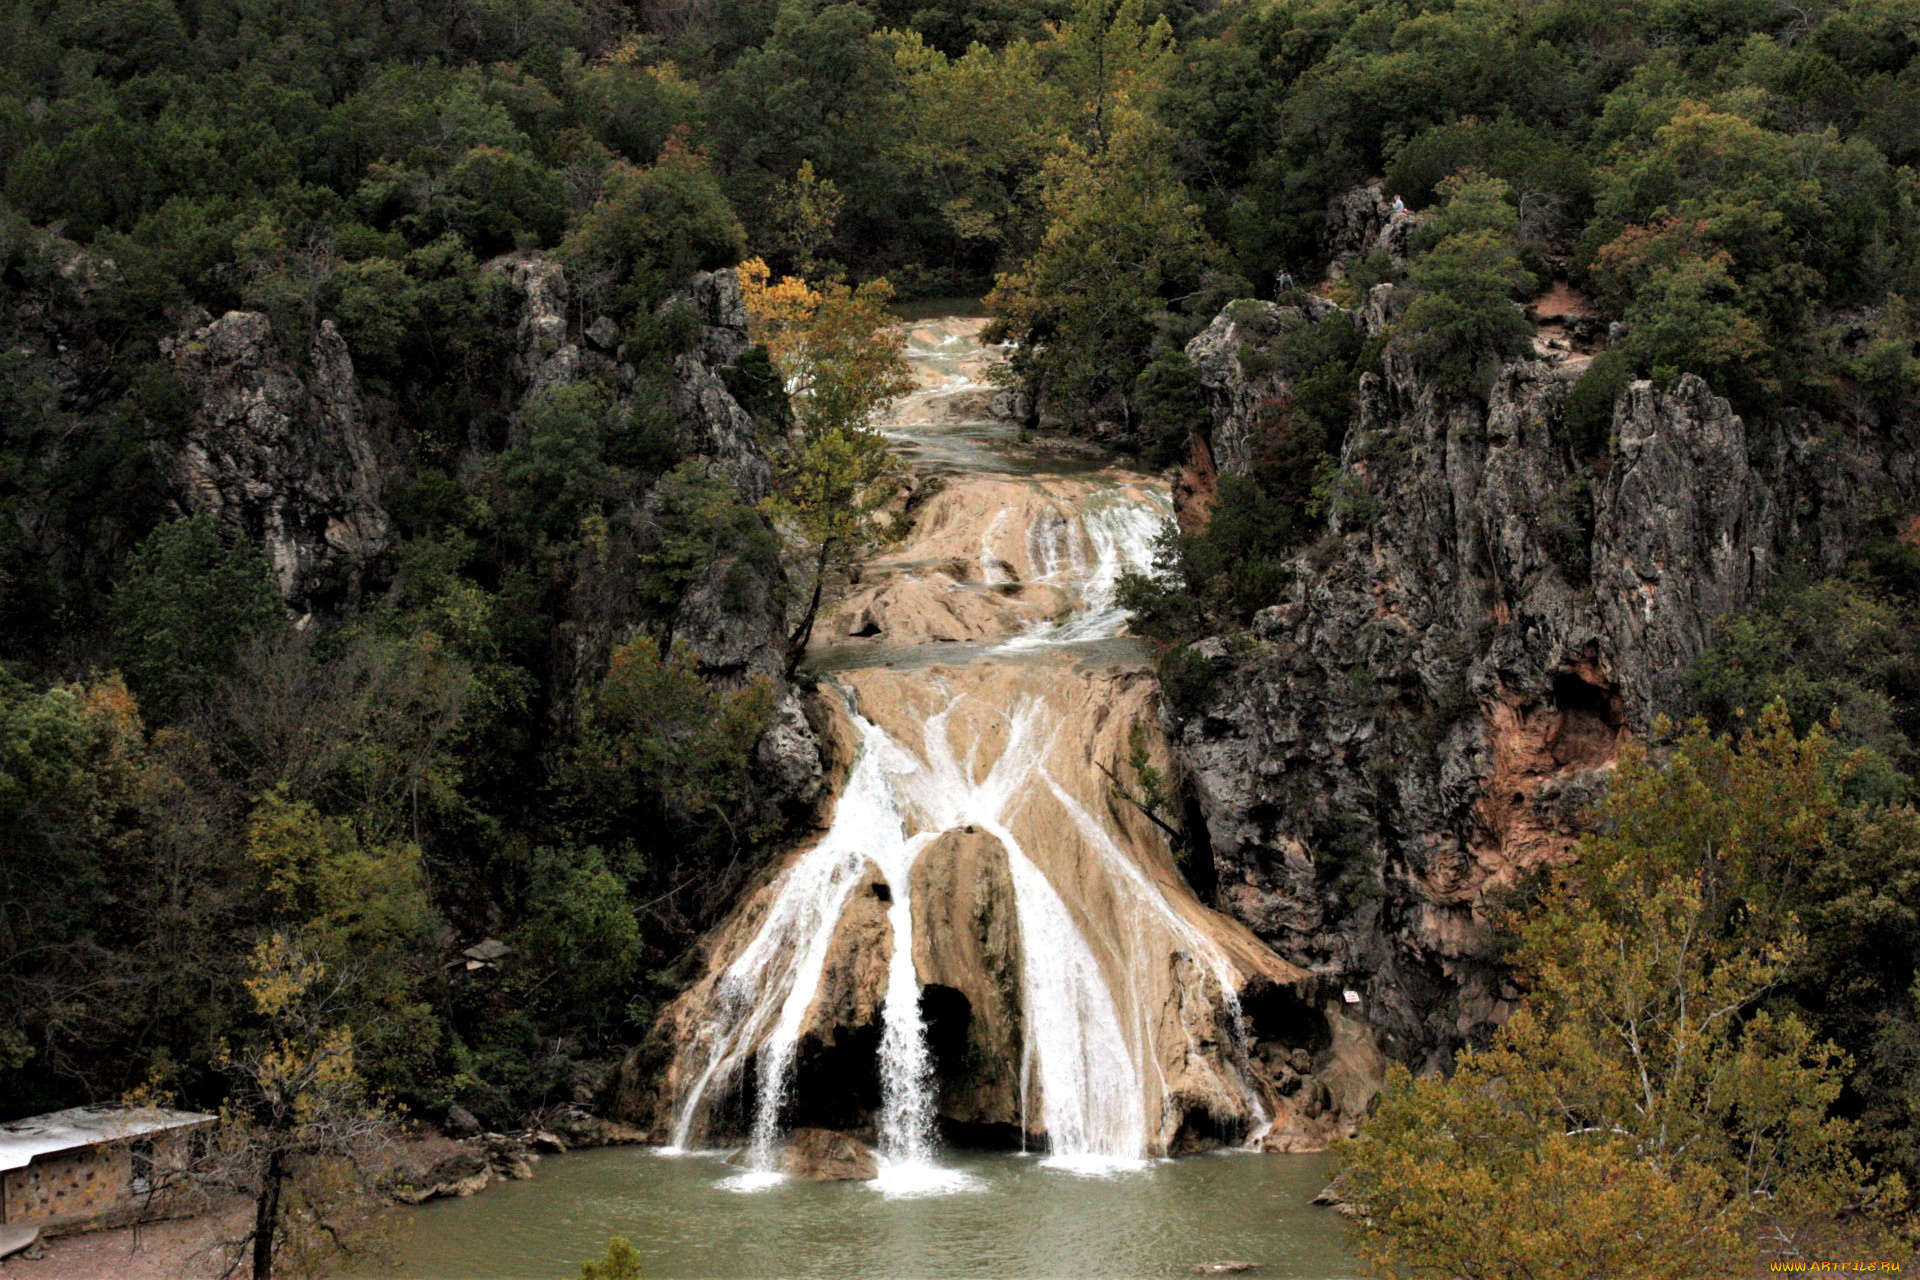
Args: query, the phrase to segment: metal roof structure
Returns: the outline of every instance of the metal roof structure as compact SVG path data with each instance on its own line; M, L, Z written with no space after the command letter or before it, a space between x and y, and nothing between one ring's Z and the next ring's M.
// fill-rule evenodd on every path
M69 1109L0 1124L0 1173L21 1168L39 1156L138 1137L142 1135L197 1125L215 1120L213 1115L156 1108L82 1108Z

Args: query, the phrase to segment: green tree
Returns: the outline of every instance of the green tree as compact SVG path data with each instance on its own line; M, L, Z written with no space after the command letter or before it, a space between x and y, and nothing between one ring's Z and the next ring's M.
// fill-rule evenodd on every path
M0 673L0 823L6 831L6 856L0 859L0 960L18 997L0 1009L0 1094L17 1114L53 1109L84 1097L110 1097L206 1057L208 1035L232 1016L237 989L232 977L248 910L245 868L199 809L182 776L151 746L132 697L117 677L41 689Z
M237 646L284 624L285 613L277 595L268 559L242 538L223 538L211 514L201 513L156 529L132 554L112 600L117 660L154 719L163 722L179 717L212 689L217 678L234 671Z
M1777 707L1738 742L1697 731L1679 740L1664 768L1630 750L1579 860L1518 918L1513 960L1528 996L1485 1051L1464 1053L1453 1077L1416 1080L1400 1069L1360 1137L1341 1147L1361 1255L1392 1276L1505 1277L1536 1275L1686 1277L1751 1273L1758 1252L1820 1257L1843 1208L1898 1203L1898 1184L1874 1189L1847 1149L1853 1127L1831 1114L1844 1082L1844 1056L1777 998L1805 954L1807 941L1793 910L1793 890L1819 855L1836 812L1834 744L1817 731L1801 740Z
M1048 165L1044 203L1048 222L1041 244L1019 270L1000 275L986 305L995 319L989 337L1022 341L1010 360L1013 371L1039 389L1050 411L1080 424L1104 414L1120 416L1131 434L1133 406L1127 395L1151 354L1173 300L1195 292L1219 255L1201 225L1200 211L1167 164L1148 122L1129 119L1108 103L1098 152L1073 149L1057 154Z
M1899 771L1911 774L1920 764L1912 734L1913 710L1901 706L1912 673L1920 663L1912 601L1854 577L1805 582L1782 581L1761 606L1721 620L1719 643L1699 656L1688 673L1698 709L1721 731L1728 731L1778 701L1801 733L1822 726L1850 747L1866 747Z
M1000 48L974 46L954 58L910 35L898 38L893 56L907 76L908 107L899 140L903 159L963 252L982 255L1022 250L1036 240L1043 223L1035 186L1047 160L1059 144L1071 105L1061 88L1046 78L1036 46L1019 41Z
M224 1050L218 1063L233 1083L204 1171L219 1185L244 1193L254 1206L245 1235L233 1243L236 1269L244 1258L254 1280L309 1273L377 1250L381 1241L379 1177L396 1129L394 1119L368 1092L356 1069L354 1033L342 1022L340 977L285 935L276 934L256 946L248 986L258 1027L242 1044Z
M577 1280L641 1280L642 1276L639 1254L625 1237L615 1236L610 1238L606 1252L599 1259L582 1262Z
M524 1002L572 1025L603 1033L624 1030L629 1022L628 997L635 984L644 945L628 888L597 848L540 848L533 853L526 896L528 919L513 935L518 954L513 985Z
M788 640L788 675L792 674L804 657L821 604L837 583L898 535L886 509L897 491L898 465L880 434L862 429L834 427L810 434L781 458L777 492L766 501L764 510L800 553L806 602Z
M803 657L822 603L839 582L897 535L888 507L898 493L899 467L882 435L869 424L875 414L912 387L900 340L885 309L892 291L884 280L854 287L831 283L817 288L793 276L771 284L766 265L755 259L742 267L743 284L755 334L786 379L798 425L794 438L775 454L776 484L763 509L787 542L802 570L806 603L789 638L788 673L795 671Z
M497 147L481 146L470 149L446 174L444 186L448 207L445 217L479 255L487 256L516 247L535 247L556 244L564 227L567 213L563 183L556 173L521 155Z
M408 844L368 847L346 821L323 816L309 803L290 800L278 789L261 797L246 830L246 855L260 879L272 923L318 964L328 966L342 978L335 1013L345 1023L357 1027L360 1075L392 1091L423 1084L432 1072L440 1027L425 996L436 961L436 924L427 896L420 850Z
M754 813L752 755L771 710L770 691L763 681L727 691L700 676L694 655L682 643L665 652L649 637L614 649L606 675L585 711L583 729L562 778L581 829L610 842L627 842L636 823L670 831L694 863L704 856L736 853L758 834L740 825Z
M1535 278L1524 267L1514 245L1519 217L1508 201L1507 183L1471 173L1441 183L1446 202L1421 233L1430 246L1414 263L1410 274L1418 291L1400 326L1409 353L1447 387L1458 392L1481 391L1490 380L1489 361L1523 353L1533 328L1514 298L1533 287Z
M1810 872L1804 911L1809 945L1795 981L1795 993L1819 1029L1846 1049L1851 1063L1844 1112L1856 1120L1855 1146L1870 1166L1899 1172L1909 1188L1920 1187L1920 971L1920 814L1910 805L1854 809L1842 814L1827 854Z
M654 165L641 169L618 162L607 171L601 198L583 215L563 245L563 255L582 275L576 286L598 295L624 326L639 326L668 294L694 272L735 265L744 250L744 232L702 155L670 140Z
M1685 372L1699 373L1724 392L1750 391L1779 384L1765 373L1775 362L1762 325L1741 307L1741 287L1733 277L1734 256L1712 244L1709 223L1670 218L1648 226L1631 227L1600 250L1595 261L1595 279L1625 313L1630 329L1620 355L1667 387Z
M859 242L870 251L882 247L886 235L897 232L908 209L897 145L904 106L900 76L885 38L876 33L872 12L860 3L816 4L788 1L780 5L771 33L716 80L709 99L716 161L752 218L755 245L767 244L776 229L775 209L804 161L843 198L845 213L832 257L848 258L839 241Z

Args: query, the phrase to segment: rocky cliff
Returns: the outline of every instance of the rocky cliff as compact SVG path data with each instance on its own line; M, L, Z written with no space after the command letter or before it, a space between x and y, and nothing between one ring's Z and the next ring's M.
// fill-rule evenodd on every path
M302 618L356 604L376 561L390 546L389 518L381 503L382 478L374 456L351 356L331 321L322 322L302 371L282 348L266 315L232 310L216 320L197 313L161 348L195 405L187 432L162 458L182 507L206 511L268 552L281 595L294 615Z
M301 624L341 616L390 586L398 537L388 495L405 476L409 422L400 406L363 386L348 342L329 319L298 349L260 312L233 309L218 317L191 307L169 313L172 331L157 342L161 362L173 380L168 420L137 445L143 493L152 490L155 509L128 522L204 511L266 551L288 613ZM687 313L666 323L686 335L665 379L628 361L612 319L580 317L562 264L538 252L522 250L487 263L482 273L494 282L489 346L505 357L478 381L473 421L444 466L466 475L481 473L501 446L519 443L522 410L538 398L589 380L610 393L616 410L663 409L678 435L678 453L749 507L767 494L772 472L753 418L728 389L728 377L751 344L738 279L732 271L696 273L660 309ZM783 678L785 581L770 530L719 548L665 607L637 590L635 570L669 523L663 485L648 481L617 502L601 539L583 540L550 643L552 714L571 716L580 691L601 677L612 649L644 633L687 644L705 673L724 682L764 677L776 684L776 716L760 746L759 760L783 797L805 803L817 796L821 767L814 735ZM114 263L45 234L43 251L65 267L41 289L0 306L0 344L15 382L43 390L57 412L43 448L49 457L106 433L112 410L102 389L114 385L114 352L89 333L91 299L119 275ZM62 567L87 559L98 531L66 529L47 515L58 499L35 497L21 501L15 515L39 557Z
M1600 794L1623 741L1687 706L1686 670L1725 614L1751 604L1788 557L1830 574L1843 566L1862 515L1895 498L1910 508L1919 491L1913 423L1833 422L1782 412L1754 422L1689 375L1670 390L1635 382L1615 403L1610 443L1599 457L1577 457L1561 419L1565 397L1587 358L1557 349L1503 367L1487 398L1443 394L1389 341L1378 370L1363 374L1321 537L1291 561L1279 601L1256 615L1248 632L1200 641L1204 670L1188 712L1169 727L1210 838L1218 901L1285 957L1342 989L1388 1053L1417 1067L1445 1066L1456 1045L1487 1033L1515 995L1491 961L1485 921L1488 894L1530 869L1570 858L1585 805ZM1290 328L1337 313L1371 336L1382 333L1405 303L1385 284L1349 313L1316 298L1305 309L1236 302L1187 348L1209 396L1210 415L1196 443L1196 472L1246 473L1261 426L1257 405L1285 400L1291 387L1260 354ZM1189 523L1205 487L1186 487ZM1377 244L1392 232L1370 222L1363 230Z

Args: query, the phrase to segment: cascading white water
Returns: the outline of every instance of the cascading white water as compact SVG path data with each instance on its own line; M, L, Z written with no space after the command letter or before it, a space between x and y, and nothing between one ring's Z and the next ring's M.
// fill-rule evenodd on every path
M1091 813L1050 775L1041 774L1047 786L1088 844L1098 851L1112 880L1126 891L1134 910L1150 918L1180 940L1187 954L1204 964L1225 1010L1224 1020L1240 1061L1234 1065L1243 1068L1248 1051L1244 1017L1230 961L1219 946L1172 905L1160 887L1154 884L1124 852ZM1256 1121L1246 1141L1255 1143L1271 1129L1272 1117L1241 1071L1234 1075L1248 1112Z
M1128 1051L1119 1013L1098 961L1057 891L1026 853L1009 826L1024 784L1039 770L1054 732L1043 705L1028 700L1008 710L1007 740L983 781L975 782L957 750L950 724L958 702L927 720L922 744L927 770L914 780L916 807L944 830L972 824L994 836L1007 851L1024 954L1023 993L1026 1009L1023 1074L1037 1075L1052 1163L1090 1171L1138 1163L1147 1149L1146 1125L1140 1109L1141 1080L1135 1055Z
M1143 573L1151 569L1154 544L1170 513L1157 495L1120 491L1091 504L1077 516L1081 534L1065 538L1077 582L1078 606L1066 620L1046 622L1002 643L998 649L1009 652L1102 639L1120 633L1129 614L1115 603L1120 580L1128 572ZM1092 557L1090 565L1081 547L1091 547Z
M704 1065L676 1111L673 1148L685 1149L714 1087L731 1080L750 1056L756 1060L757 1096L749 1146L750 1170L732 1182L744 1190L774 1181L781 1116L804 1017L818 986L835 927L856 885L873 869L889 884L892 940L881 1046L883 1187L908 1192L940 1185L928 1177L933 1143L932 1081L912 959L911 871L914 859L936 833L972 824L994 835L1007 850L1025 953L1026 1066L1037 1085L1053 1163L1093 1171L1138 1163L1148 1146L1140 1070L1106 977L1063 900L1008 827L1021 790L1039 769L1053 732L1043 705L1032 702L1011 709L1009 739L982 779L973 779L950 730L952 708L927 720L918 760L874 724L855 715L861 744L827 835L783 874L761 929L723 974ZM1154 504L1146 501L1101 507L1063 539L1070 547L1084 538L1094 552L1075 616L1024 644L1060 644L1111 633L1125 620L1112 607L1113 586L1125 569L1143 567L1159 517Z
M874 874L887 885L890 943L880 1021L879 1189L898 1196L956 1189L966 1180L937 1167L935 1083L914 958L913 870L918 856L944 832L977 828L1005 851L1020 946L1020 1126L1046 1133L1048 1165L1097 1174L1141 1164L1166 1120L1151 1113L1150 1100L1171 1094L1149 1006L1149 964L1190 963L1205 979L1201 996L1219 1010L1233 1044L1231 1068L1247 1115L1263 1133L1270 1116L1244 1075L1248 1059L1232 961L1131 856L1110 824L1054 777L1048 762L1063 745L1063 721L1047 697L998 695L984 703L955 679L932 714L888 732L847 704L858 745L829 830L770 885L752 935L716 979L703 1018L684 1045L670 1150L683 1150L704 1133L715 1104L752 1069L756 1088L745 1171L726 1184L745 1191L779 1181L780 1142L797 1053L842 920L858 887ZM1051 496L1026 521L1025 548L1030 576L1066 590L1073 605L1064 617L1036 625L987 652L1030 651L1102 640L1122 633L1128 615L1115 602L1122 575L1150 568L1154 543L1170 512L1165 494L1138 482L1095 486L1074 508ZM1061 892L1051 845L1026 848L1052 823L1078 838L1112 912L1101 925ZM1010 511L1003 507L987 522L978 542L979 577L988 586L1014 583L994 542ZM999 746L984 760L980 725L989 723ZM1206 1056L1191 1026L1183 1022L1189 1058ZM1066 818L1036 818L1028 806L1048 801ZM920 676L934 693L946 680L936 668ZM923 394L931 399L957 390L950 378Z
M1049 510L1033 521L1028 530L1028 555L1035 579L1043 582L1053 580L1063 568L1073 569L1079 545L1072 522L1058 511Z
M994 536L1005 522L1007 511L1003 509L994 516L982 534L979 561L983 584L994 585L1006 582L1008 578L992 545Z
M779 1180L776 1164L782 1114L805 1013L819 985L834 931L853 891L871 870L889 885L890 950L880 1056L882 1091L881 1144L882 1188L906 1194L946 1189L953 1181L932 1167L934 1128L931 1072L912 956L911 866L929 837L907 835L896 776L919 768L881 729L853 713L862 741L827 835L787 870L777 885L767 920L721 978L705 1065L676 1111L671 1151L686 1150L712 1088L731 1079L749 1055L757 1054L757 1095L745 1172L729 1182L736 1189L750 1190Z

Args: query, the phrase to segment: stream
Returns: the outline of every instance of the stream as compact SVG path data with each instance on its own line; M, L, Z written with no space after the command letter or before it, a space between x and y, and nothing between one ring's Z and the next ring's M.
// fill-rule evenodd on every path
M907 349L919 385L881 425L900 456L926 476L910 536L870 565L818 628L809 662L844 776L828 827L743 902L711 938L709 969L661 1015L673 1051L654 1127L665 1147L576 1153L543 1164L536 1179L421 1208L402 1240L402 1274L418 1278L564 1276L617 1232L640 1247L648 1277L1105 1277L1174 1275L1219 1258L1259 1262L1263 1276L1329 1280L1354 1274L1336 1217L1307 1203L1330 1174L1325 1156L1274 1154L1311 1143L1279 1085L1307 1014L1291 993L1301 975L1193 895L1156 825L1114 789L1142 759L1164 763L1149 654L1128 635L1115 590L1125 571L1145 569L1172 502L1165 483L1068 444L1035 444L1004 419L977 319L940 315L907 322ZM804 1127L860 1132L872 1141L879 1175L867 1182L804 1182L786 1156L786 1135Z

